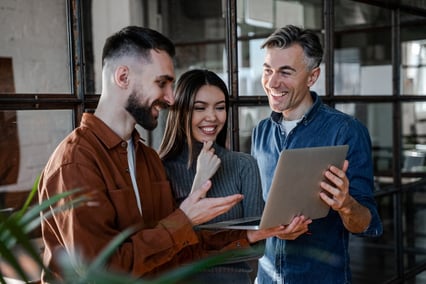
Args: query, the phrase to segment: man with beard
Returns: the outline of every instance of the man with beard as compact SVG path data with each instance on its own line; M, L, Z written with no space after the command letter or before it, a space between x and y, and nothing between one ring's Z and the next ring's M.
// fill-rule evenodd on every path
M84 113L80 125L57 148L46 165L39 182L39 200L43 201L61 193L79 188L91 198L87 203L66 211L56 212L51 208L52 217L43 216L42 230L45 247L44 261L49 270L42 274L43 281L61 279L61 270L58 264L58 252L65 251L69 253L78 252L86 260L92 260L121 232L130 226L139 228L109 258L108 268L140 277L151 276L214 252L245 247L267 236L239 231L205 232L193 230L193 226L206 222L227 211L244 197L239 194L218 198L202 198L210 188L211 182L207 181L176 208L163 165L155 150L146 146L135 129L136 123L149 130L156 128L159 110L174 103L173 89L174 75L173 58L175 50L171 41L156 31L130 25L107 39L102 53L102 93L95 114Z

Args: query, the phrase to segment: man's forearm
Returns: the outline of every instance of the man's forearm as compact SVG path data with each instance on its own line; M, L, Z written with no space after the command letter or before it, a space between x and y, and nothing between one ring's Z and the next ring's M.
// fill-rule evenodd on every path
M352 204L344 210L338 211L341 217L344 225L346 229L352 233L361 233L365 231L368 227L372 218L370 210L366 207L363 206L354 199L353 200Z

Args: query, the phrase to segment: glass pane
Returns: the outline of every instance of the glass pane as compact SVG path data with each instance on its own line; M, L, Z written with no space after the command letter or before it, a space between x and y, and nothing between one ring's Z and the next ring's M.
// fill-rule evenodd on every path
M423 102L417 102L413 103L406 103L402 104L402 131L403 137L404 149L410 149L415 148L415 145L426 145L426 104Z
M66 1L48 0L44 1L42 6L38 0L29 0L25 1L2 1L0 12L0 64L1 85L7 84L8 88L1 88L0 92L33 93L71 93L71 88L69 66L70 67L67 32Z
M250 153L251 149L251 137L253 128L259 123L259 121L269 116L271 112L269 106L262 106L256 107L239 107L238 111L239 119L239 133L240 151L243 152Z
M27 191L31 189L36 178L41 172L50 156L58 144L73 128L72 124L73 116L71 110L38 110L34 111L0 111L0 127L1 133L6 133L6 135L0 135L0 179L0 192L9 191Z
M241 56L243 58L241 62L239 59L239 68L238 72L239 84L239 96L264 96L265 94L261 82L265 52L265 50L260 48L260 47L264 39L254 39L247 41L238 41L238 52Z
M404 231L403 241L405 248L404 264L406 268L410 269L426 260L426 184L426 180L422 179L421 181L417 182L410 187L409 187L404 191L403 200L403 209Z
M166 1L166 3L161 3L164 18L162 18L164 29L170 38L176 43L183 42L199 42L211 40L225 40L225 19L223 14L225 1L217 0L208 1L190 0L183 0L179 1L171 0ZM167 15L171 18L166 19Z
M393 232L394 216L393 201L392 196L385 196L375 200L377 200L378 209L384 226L384 233L379 239L373 239L351 236L349 244L349 248L351 259L351 266L353 277L353 283L385 283L389 279L396 276L396 257L394 249L395 243Z
M422 271L424 272L421 272L415 276L415 280L416 282L414 283L426 283L426 270Z
M176 45L176 72L177 76L191 68L205 68L218 73L224 73L227 68L227 56L225 48L225 39L226 35L223 3L226 3L220 0L210 1L186 0L178 1L169 0L164 8L168 10L162 19L165 34L170 37Z
M335 64L335 95L392 95L391 25L390 16L390 10L376 7L369 5L346 0L336 2L335 7L336 22L335 20L336 31L334 41L335 45L334 58ZM377 84L378 80L382 83Z
M344 48L336 49L334 53L334 57L335 65L334 71L335 75L334 80L335 84L334 88L337 95L349 95L360 94L361 84L360 75L361 77L361 65L360 50L357 48L346 47Z
M392 120L392 105L388 103L367 104L363 103L353 103L349 104L337 104L336 108L357 118L368 128L372 143L373 164L376 178L378 180L377 189L379 189L385 186L393 183L392 174L392 163L393 159L392 152L393 147L392 142L392 127L383 127L383 125L388 125Z
M334 4L335 25L337 28L341 28L345 27L363 25L386 25L389 23L390 15L389 9L383 9L383 8L362 3L360 1L342 0L334 1L335 5Z
M402 172L426 172L426 103L422 102L416 102L414 103L406 103L402 104L402 129L403 157Z
M425 18L417 17L406 14L400 16L404 19L401 24L401 46L402 50L401 55L402 64L401 77L401 91L403 95L426 95L426 29Z
M270 33L276 28L290 24L318 30L322 29L323 19L323 7L322 1L312 0L299 1L275 0L264 0L260 1L256 0L237 0L237 19L239 30L239 35L244 36L263 36Z
M176 47L176 51L175 70L177 78L184 72L190 69L198 68L201 69L208 69L216 73L221 76L224 82L228 82L226 70L227 70L226 61L227 60L223 59L227 57L224 42L219 44L213 44L191 45L192 44L178 45Z

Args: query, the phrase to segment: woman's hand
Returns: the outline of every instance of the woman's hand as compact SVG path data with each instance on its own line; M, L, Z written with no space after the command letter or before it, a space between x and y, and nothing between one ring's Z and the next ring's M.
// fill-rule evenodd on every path
M215 174L219 167L221 162L219 158L214 153L214 147L212 149L213 141L204 142L203 147L197 159L197 164L196 173L191 190L191 194L195 190L201 188L202 184L211 178Z

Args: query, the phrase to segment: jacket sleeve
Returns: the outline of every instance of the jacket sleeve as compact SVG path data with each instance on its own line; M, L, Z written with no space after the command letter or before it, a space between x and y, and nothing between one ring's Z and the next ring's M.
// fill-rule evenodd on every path
M178 266L209 254L235 248L246 247L248 244L242 233L222 232L195 232L190 222L184 213L179 209L174 208L169 186L161 181L156 180L151 184L152 196L140 196L144 200L142 208L148 212L141 217L137 208L134 195L133 188L127 187L108 189L108 183L95 166L91 167L87 164L72 163L62 166L47 178L42 177L39 188L40 199L47 199L59 193L78 188L82 189L89 194L91 200L83 205L66 211L54 212L52 217L43 221L42 229L45 246L44 260L54 273L59 274L60 270L55 257L58 251L64 249L69 253L78 251L85 261L91 261L96 258L105 247L121 232L128 227L137 226L139 230L117 248L115 253L110 257L108 265L111 269L132 274L137 277L153 275ZM150 205L151 200L156 203ZM163 200L160 204L157 200Z

